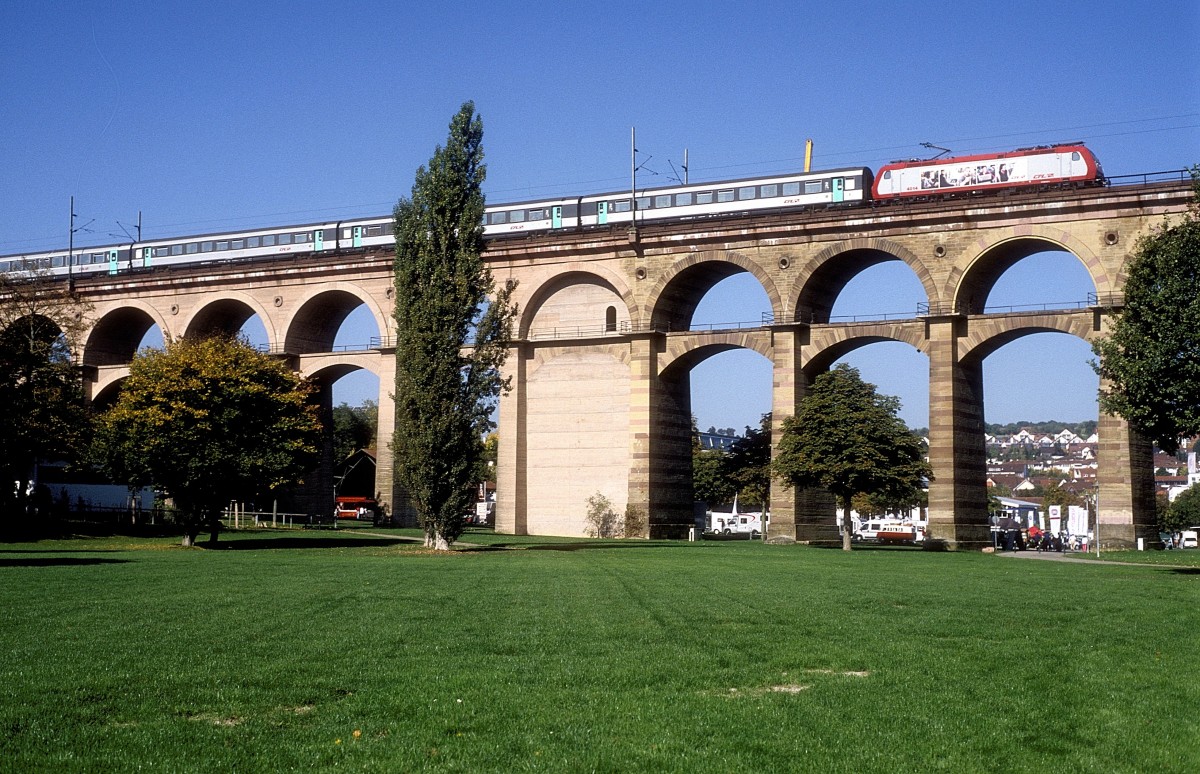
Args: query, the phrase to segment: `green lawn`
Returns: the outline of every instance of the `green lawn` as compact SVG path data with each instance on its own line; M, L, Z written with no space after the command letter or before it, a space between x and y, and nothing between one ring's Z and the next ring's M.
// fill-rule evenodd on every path
M175 538L99 538L0 545L0 771L272 771L281 770L630 772L1200 771L1200 570L1193 567L1058 562L898 549L834 550L744 542L694 543L541 540L475 532L463 537L475 546L445 556L363 530L226 534L217 548L178 549Z

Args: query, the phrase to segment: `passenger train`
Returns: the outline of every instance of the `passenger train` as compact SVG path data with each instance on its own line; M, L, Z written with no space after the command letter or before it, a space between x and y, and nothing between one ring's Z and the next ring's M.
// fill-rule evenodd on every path
M1094 154L1080 143L1024 149L1006 153L890 163L874 174L869 168L860 167L645 189L635 197L619 192L487 206L483 226L485 239L494 239L546 232L588 229L645 223L824 207L855 207L921 197L934 198L1035 186L1104 184L1104 176ZM184 264L259 259L376 247L394 244L392 217L387 216L172 238L31 254L0 256L0 271L24 271L36 266L58 275L84 276Z

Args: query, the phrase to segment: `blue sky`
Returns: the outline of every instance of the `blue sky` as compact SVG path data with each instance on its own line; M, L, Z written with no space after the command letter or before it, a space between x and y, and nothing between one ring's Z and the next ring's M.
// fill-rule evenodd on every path
M1110 175L1170 170L1200 161L1200 3L1184 0L1140 4L1109 2L722 3L688 2L529 3L213 2L201 3L9 1L0 6L6 45L0 49L0 149L0 254L55 248L67 242L69 197L75 196L79 243L107 242L141 215L147 237L388 212L445 134L449 118L464 100L473 99L484 120L490 202L621 187L628 181L630 126L637 127L643 183L663 182L688 148L692 182L787 170L801 165L805 137L815 140L814 166L880 165L892 159L924 155L923 141L966 154L1074 139L1088 142ZM1040 334L1004 347L984 364L987 421L1096 418L1095 382L1086 345L1062 335ZM758 355L734 352L694 371L694 410L702 427L753 426L769 405L770 368ZM1073 257L1040 255L1013 268L989 301L994 305L1084 301L1090 287ZM847 358L884 392L900 396L910 426L927 423L927 360L899 344L870 346ZM912 312L920 299L915 280L889 265L860 276L834 308L842 315ZM700 322L757 320L761 290L735 277L709 295ZM350 377L338 390L351 402L373 389Z

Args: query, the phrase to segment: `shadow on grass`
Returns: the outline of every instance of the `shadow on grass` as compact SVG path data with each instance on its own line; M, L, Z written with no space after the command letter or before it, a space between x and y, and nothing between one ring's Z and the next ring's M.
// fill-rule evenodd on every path
M344 538L332 537L309 538L280 537L218 540L215 544L202 538L196 542L196 547L208 550L262 550L266 549L277 550L384 547L393 546L402 543L411 543L412 541L401 537L380 539L357 537Z
M78 566L127 563L130 560L93 557L89 558L79 557L26 557L22 558L14 557L2 557L0 561L0 568L7 567L41 567Z
M458 549L463 552L479 552L504 550L555 551L569 552L573 551L597 549L638 549L670 547L677 544L663 542L631 540L619 542L588 542L541 544L515 543L499 543L488 545L476 545Z
M1171 569L1173 573L1184 575L1200 575L1200 568L1194 567L1176 567Z

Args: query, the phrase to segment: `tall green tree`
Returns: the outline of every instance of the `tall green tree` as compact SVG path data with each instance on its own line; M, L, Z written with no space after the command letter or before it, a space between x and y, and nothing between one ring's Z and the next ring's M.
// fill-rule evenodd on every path
M1100 359L1093 366L1109 386L1100 393L1100 407L1107 413L1121 416L1168 454L1177 451L1180 438L1200 435L1200 167L1192 168L1194 197L1190 210L1180 221L1165 224L1138 241L1128 266L1124 294L1124 307L1116 313L1111 334L1094 342L1093 349Z
M397 476L425 532L426 544L444 551L463 531L463 517L474 503L476 476L484 447L482 439L494 426L492 415L500 395L509 383L500 376L517 311L512 299L515 282L498 289L482 259L484 198L481 187L486 174L482 145L483 127L472 102L465 102L450 122L447 145L438 147L427 165L418 169L410 198L401 199L394 211L396 240L395 287L397 333L396 428L393 443Z
M152 485L162 488L175 504L184 532L183 545L191 547L202 529L210 530L215 542L222 509L232 501L251 502L284 485L296 483L318 463L322 428L310 386L279 360L254 349L243 340L219 337L168 342L162 350L146 350L136 355L115 405L99 418L95 455L114 477L132 487Z
M844 363L815 378L811 389L801 403L797 415L785 419L774 470L785 486L826 489L836 497L843 509L843 550L851 550L852 527L850 514L853 496L864 493L894 500L917 496L925 481L932 478L932 469L926 460L923 440L910 431L898 415L900 404L896 397L878 395L874 385L864 382L857 370Z
M73 355L78 349L90 308L66 283L54 279L45 270L32 270L0 274L0 483L0 512L13 519L25 511L37 465L40 461L77 461L85 451L90 437L91 414L83 392L81 377Z

